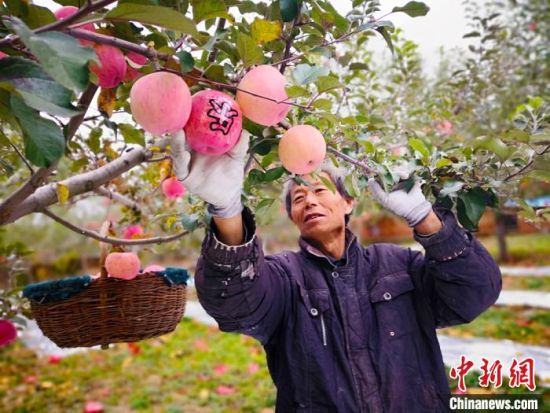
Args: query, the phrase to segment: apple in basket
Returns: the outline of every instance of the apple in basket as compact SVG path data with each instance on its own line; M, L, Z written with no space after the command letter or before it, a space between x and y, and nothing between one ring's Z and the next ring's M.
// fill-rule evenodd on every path
M136 277L139 272L141 265L140 259L136 254L129 252L113 252L106 257L105 264L105 268L110 276L121 279L130 280Z
M156 272L164 271L165 269L165 267L159 265L153 264L152 264L148 266L143 270L143 273Z

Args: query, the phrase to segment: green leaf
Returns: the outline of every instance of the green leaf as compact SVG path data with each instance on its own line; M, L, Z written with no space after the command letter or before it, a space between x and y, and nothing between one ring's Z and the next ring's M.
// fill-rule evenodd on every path
M63 155L65 147L65 141L61 129L52 121L42 118L37 111L27 106L22 99L12 94L10 101L10 105L14 114L18 119L22 130L25 146L25 157L36 166L41 167L49 167L54 163Z
M347 174L344 180L344 186L346 190L346 191L350 196L354 198L358 198L360 195L360 191L358 187L357 179L356 179L355 175L351 174Z
M427 5L422 2L411 1L401 7L395 7L392 9L392 13L398 12L402 12L412 17L425 16L430 9Z
M446 181L438 195L438 197L446 197L451 194L455 193L459 191L463 188L464 184L464 182L456 181Z
M189 215L185 214L182 214L181 217L180 221L182 224L183 228L187 231L192 231L196 229L198 227L199 223L199 215L197 214L193 214Z
M419 139L415 138L412 138L408 140L408 145L414 150L420 153L424 158L428 158L430 154L429 149L428 149L423 141Z
M28 28L34 29L56 21L56 19L54 15L48 8L30 4L28 6L28 11L25 16L21 16L23 21L30 27Z
M337 191L337 189L332 180L322 175L318 175L319 178L326 188L330 190L332 193L336 193Z
M221 82L226 82L226 78L224 70L222 66L220 65L211 65L203 74L206 78L214 81Z
M495 154L502 161L506 160L513 152L513 148L509 148L503 141L498 138L491 137L487 136L481 136L483 137L476 138L473 143L473 147L474 151L480 149L485 149Z
M297 85L289 85L291 86L286 86L286 88L285 89L289 98L294 98L310 96L310 93L307 88L302 87Z
M326 111L330 111L332 108L333 103L331 99L316 99L313 103L312 105L314 108Z
M266 171L264 174L263 179L264 182L271 182L276 180L280 178L285 172L285 171L284 167L276 167Z
M459 195L457 202L457 214L460 221L467 229L472 230L476 229L487 204L487 196L485 192L482 188L477 187Z
M87 140L86 141L87 144L89 148L94 154L98 154L100 151L100 139L102 135L102 128L96 127L91 130Z
M544 102L544 100L540 97L537 96L529 98L528 104L533 110L537 110Z
M331 90L345 87L339 80L338 78L331 76L320 76L316 81L315 83L317 87L319 93L320 93Z
M262 50L255 42L251 37L246 34L242 33L238 33L237 41L236 44L238 52L242 60L245 67L249 67L253 65L262 63L264 58Z
M193 18L195 22L199 22L205 20L216 18L216 17L231 18L227 12L227 6L223 0L192 0L193 12Z
M78 92L82 91L88 84L89 80L89 76L88 61L98 61L93 49L81 46L75 38L66 34L59 32L47 32L39 34L35 34L28 29L20 20L14 17L10 23L15 31L24 43L38 59L43 69L54 79L62 85L71 90Z
M299 11L299 6L298 4L299 0L280 0L279 4L281 16L281 19L285 22L289 22L294 20L297 15Z
M473 31L461 36L464 38L480 37L482 35L477 31Z
M546 130L540 133L534 134L530 136L530 142L535 145L546 145L550 144L550 130Z
M185 51L181 51L177 53L180 62L180 66L182 73L187 73L191 71L194 67L195 63L195 61L193 57L189 52Z
M80 112L71 104L72 96L72 92L61 85L48 76L41 66L36 63L29 60L18 57L8 57L0 60L0 82L6 82L13 86L17 92L21 95L27 105L39 111L45 111L51 114L67 117L73 117Z
M352 70L367 70L369 69L367 63L355 62L349 65L349 69Z
M273 221L275 217L279 214L279 206L275 199L263 199L257 204L255 212L255 216L259 225L261 226L266 225Z
M281 23L278 21L271 21L260 19L255 19L251 26L251 33L252 37L257 44L261 45L267 42L278 39L281 35L282 29Z
M163 27L163 28L189 34L194 37L198 37L198 33L194 22L180 13L173 9L168 7L154 6L130 3L123 3L114 8L105 15L105 20L118 21L131 21Z
M394 49L390 34L389 34L388 30L384 27L380 27L376 28L376 31L381 34L389 48L392 54L394 53Z
M443 168L441 167L452 165L452 161L450 159L444 158L440 158L442 159L438 159L435 166L437 168Z
M325 67L312 66L308 64L298 64L292 73L293 78L298 85L306 85L313 82L321 76L325 76L329 74L329 69Z
M119 123L118 128L123 136L125 143L130 144L138 144L145 147L145 138L143 132L135 128L133 125L125 123Z
M502 136L502 138L507 141L511 141L518 142L528 143L530 138L530 134L528 132L520 130L514 129L516 130L512 130L505 132Z

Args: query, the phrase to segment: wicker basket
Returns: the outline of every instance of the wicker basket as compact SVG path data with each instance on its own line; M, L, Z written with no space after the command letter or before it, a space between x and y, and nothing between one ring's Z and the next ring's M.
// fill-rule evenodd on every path
M43 333L60 347L88 347L99 345L105 350L110 343L125 342L133 342L165 334L174 331L183 316L186 302L186 284L188 277L185 269L169 268L160 272L141 273L131 281L108 277L104 265L106 247L102 244L101 263L101 275L98 279L90 276L71 277L60 280L47 281L26 286L22 294L30 300L33 315Z

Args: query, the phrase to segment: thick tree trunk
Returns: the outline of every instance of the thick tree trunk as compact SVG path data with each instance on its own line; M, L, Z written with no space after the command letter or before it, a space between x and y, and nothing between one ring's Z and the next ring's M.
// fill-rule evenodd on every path
M498 252L499 262L506 262L509 260L509 256L508 251L506 239L506 229L504 216L505 215L498 211L496 213L496 232L498 244Z

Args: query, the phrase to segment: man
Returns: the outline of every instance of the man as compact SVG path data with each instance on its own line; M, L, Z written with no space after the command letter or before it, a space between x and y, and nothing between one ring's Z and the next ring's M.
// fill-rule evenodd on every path
M333 182L338 190L335 194L313 176L303 177L310 185L286 184L285 202L289 216L300 232L300 251L264 256L251 212L242 206L240 199L248 140L246 132L232 151L218 158L187 152L182 132L173 138L172 149L176 174L188 190L204 198L214 219L204 241L195 277L199 300L208 313L216 319L222 331L243 333L258 339L264 347L271 376L277 388L276 412L448 412L449 389L435 328L469 322L495 302L501 289L500 269L483 246L470 234L458 226L451 211L433 208L423 195L418 184L408 193L402 190L386 194L374 180L369 181L370 190L383 206L405 219L414 230L414 238L426 249L426 255L391 244L374 244L364 249L346 225L354 204L343 188L342 178L334 169L325 166L322 174Z

